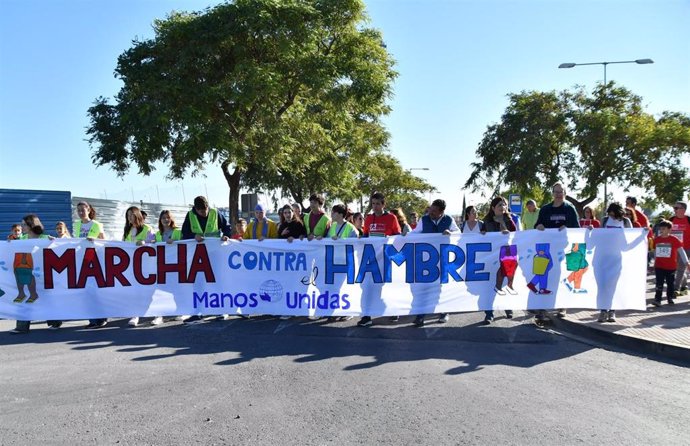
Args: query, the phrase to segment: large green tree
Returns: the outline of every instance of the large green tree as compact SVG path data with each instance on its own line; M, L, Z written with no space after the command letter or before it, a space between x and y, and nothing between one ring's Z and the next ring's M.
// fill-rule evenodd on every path
M679 113L664 112L657 118L643 110L642 99L625 88L611 82L606 85L600 84L590 94L582 88L557 92L524 92L508 95L509 103L499 123L489 125L476 152L479 161L472 164L473 170L464 187L496 191L508 189L527 195L546 189L555 181L561 179L567 183L568 198L582 213L582 208L596 199L600 187L605 184L621 186L626 189L636 187L647 191L647 198L662 202L671 202L683 196L690 185L690 179L680 160L690 151L690 117Z
M229 186L229 205L235 219L240 187L268 188L288 182L280 172L297 172L317 162L322 169L336 170L340 160L383 150L388 140L379 118L390 112L387 103L396 74L380 33L366 26L367 19L362 0L236 0L200 12L190 13L175 12L154 23L155 37L133 43L118 59L115 75L124 83L113 104L101 96L89 110L91 123L87 130L95 164L111 166L118 174L125 174L133 164L142 175L150 174L158 161L168 164L170 178L182 178L188 173L196 174L210 165L220 165ZM332 183L342 180L341 189L350 185L353 175L330 176ZM328 158L308 156L314 152L333 155Z

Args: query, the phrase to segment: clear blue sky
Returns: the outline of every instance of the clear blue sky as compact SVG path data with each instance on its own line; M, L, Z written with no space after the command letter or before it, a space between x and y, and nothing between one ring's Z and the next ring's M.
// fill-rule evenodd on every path
M469 175L469 165L486 126L499 120L506 103L506 93L528 90L561 90L580 84L590 88L603 79L602 66L557 69L561 62L592 62L652 58L654 65L611 65L607 76L643 97L648 111L655 114L665 110L690 112L690 2L686 0L554 1L438 0L368 0L367 6L372 26L380 29L401 73L394 87L393 112L385 121L392 136L389 148L406 168L429 167L429 172L416 172L439 188L438 196L446 199L451 212L460 212L462 196L461 186ZM95 168L90 161L91 152L85 140L86 111L97 96L114 97L121 85L113 76L117 56L130 47L132 39L152 37L152 20L165 17L171 10L200 10L216 1L150 0L93 1L81 0L1 0L0 23L0 188L69 190L79 196L142 200L176 204L183 203L182 182L166 182L164 165L151 177L142 177L134 171L121 180L107 168ZM213 204L227 206L227 187L218 167L209 169L206 178L188 178L183 183L187 203L197 194L208 195Z

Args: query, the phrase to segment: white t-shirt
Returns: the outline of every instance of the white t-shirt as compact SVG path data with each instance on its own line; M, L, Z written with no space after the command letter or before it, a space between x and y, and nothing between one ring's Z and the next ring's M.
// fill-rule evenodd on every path
M80 232L78 236L80 238L86 238L88 235L90 230L93 225L93 221L91 219L90 221L86 223L82 223L80 228Z
M462 233L481 233L481 225L479 221L475 221L475 226L471 230L469 223L470 222L465 221L462 226Z
M612 217L608 217L606 220L604 228L624 228L624 221L622 220L618 220Z

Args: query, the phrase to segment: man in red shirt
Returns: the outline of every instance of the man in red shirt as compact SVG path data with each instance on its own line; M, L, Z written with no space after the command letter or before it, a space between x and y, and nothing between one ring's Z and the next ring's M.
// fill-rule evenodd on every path
M655 277L656 275L655 298L652 304L657 307L661 305L661 298L665 281L667 285L667 300L668 304L674 304L673 298L675 297L674 288L674 276L677 269L685 270L688 263L688 258L682 246L682 242L678 238L671 234L673 224L667 220L663 220L658 224L660 235L654 238L655 252ZM677 261L680 257L681 261Z
M372 209L372 213L368 214L365 220L362 230L362 237L386 237L401 234L401 229L396 216L384 210L385 206L385 196L379 192L375 192L370 199L370 205ZM357 324L359 327L366 327L372 325L373 322L371 316L363 316ZM392 319L396 321L400 318L395 315ZM362 296L362 304L365 300L365 296ZM367 300L370 297L366 296Z
M367 215L363 228L364 237L384 237L401 234L401 229L396 216L384 210L385 206L385 197L381 192L376 192L371 196L370 203L373 212Z
M671 234L679 239L682 243L683 250L685 251L686 257L690 252L690 217L686 216L687 203L678 200L673 207L675 215L670 221L672 225ZM682 265L678 265L675 276L675 281L674 286L677 293L687 293L687 283L685 275L685 267Z

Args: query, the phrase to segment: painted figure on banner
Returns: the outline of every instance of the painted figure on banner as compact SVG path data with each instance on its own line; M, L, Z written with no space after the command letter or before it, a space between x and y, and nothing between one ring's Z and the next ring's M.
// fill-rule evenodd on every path
M536 253L533 259L533 269L532 269L534 276L531 281L527 285L532 292L539 294L550 294L553 292L548 289L548 279L550 270L553 268L553 261L550 252L550 244L546 243L537 243L535 246Z
M570 291L574 293L587 293L587 290L581 287L582 280L584 275L588 269L589 265L586 259L587 248L585 243L573 243L572 246L571 251L565 254L566 264L566 268L570 273L567 278L563 279L563 282Z
M15 253L13 267L18 291L18 295L14 300L15 303L23 303L27 296L24 291L25 285L28 289L29 293L29 297L26 303L34 303L39 297L36 290L36 281L33 272L34 267L33 258L31 253Z

